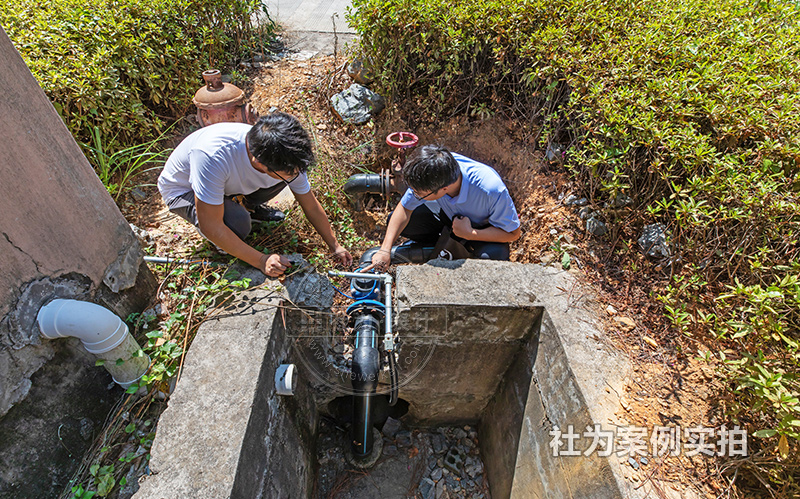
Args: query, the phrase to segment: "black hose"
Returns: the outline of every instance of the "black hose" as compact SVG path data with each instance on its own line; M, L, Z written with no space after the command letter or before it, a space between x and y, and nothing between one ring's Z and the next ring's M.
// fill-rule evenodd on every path
M416 243L392 246L391 255L391 264L410 263L425 263L434 257L434 247ZM362 266L371 264L373 256L381 247L373 247L363 253L359 263Z
M387 352L389 359L389 363L390 381L391 385L390 389L389 406L393 406L397 403L398 397L399 381L394 351Z
M382 175L378 174L358 174L350 176L343 188L344 193L349 196L361 193L382 194L386 194L386 186L383 185Z
M378 379L380 368L380 354L377 348L380 323L378 319L370 314L356 316L354 328L356 336L352 361L352 376L351 380L353 391L353 418L351 446L353 455L357 458L363 458L369 455L372 451L374 440L372 429L374 416L372 406L378 384Z

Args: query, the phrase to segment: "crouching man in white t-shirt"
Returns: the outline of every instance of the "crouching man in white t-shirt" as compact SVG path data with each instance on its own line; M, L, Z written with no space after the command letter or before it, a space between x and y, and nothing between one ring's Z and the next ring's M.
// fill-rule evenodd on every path
M306 216L328 246L335 259L348 266L352 263L352 255L338 243L326 214L311 190L306 173L315 160L309 136L296 117L283 113L272 113L260 118L255 125L236 123L220 123L208 126L192 133L177 146L168 159L158 181L159 191L170 210L195 225L203 236L228 253L252 265L271 277L277 277L289 267L290 263L286 256L274 254L266 255L244 242L251 229L251 220L275 220L283 215L263 205L288 185ZM244 195L244 206L231 198Z

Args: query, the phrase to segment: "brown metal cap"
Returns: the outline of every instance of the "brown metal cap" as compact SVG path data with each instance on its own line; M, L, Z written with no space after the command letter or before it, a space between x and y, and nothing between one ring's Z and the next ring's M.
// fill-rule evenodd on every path
M193 101L197 108L206 110L221 109L233 106L242 105L244 102L244 92L235 85L228 83L222 83L221 74L219 70L209 70L202 73L203 78L206 82L206 86L200 88L195 94Z

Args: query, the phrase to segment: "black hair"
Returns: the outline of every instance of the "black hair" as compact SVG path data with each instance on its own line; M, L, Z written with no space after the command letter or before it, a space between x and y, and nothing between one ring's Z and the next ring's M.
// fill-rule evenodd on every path
M409 157L402 170L404 178L409 187L416 191L431 192L450 185L457 181L461 175L459 165L448 149L442 146L434 145L426 145L413 152Z
M247 139L249 152L262 164L272 171L287 172L306 172L315 161L310 137L297 118L291 115L280 112L274 112L261 117L247 134Z

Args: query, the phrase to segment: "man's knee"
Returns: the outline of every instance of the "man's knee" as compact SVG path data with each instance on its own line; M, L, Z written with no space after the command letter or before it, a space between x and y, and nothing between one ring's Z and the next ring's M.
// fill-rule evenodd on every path
M237 203L226 199L224 203L224 212L223 221L227 227L231 229L240 239L244 240L250 232L252 224L250 216L246 209Z

